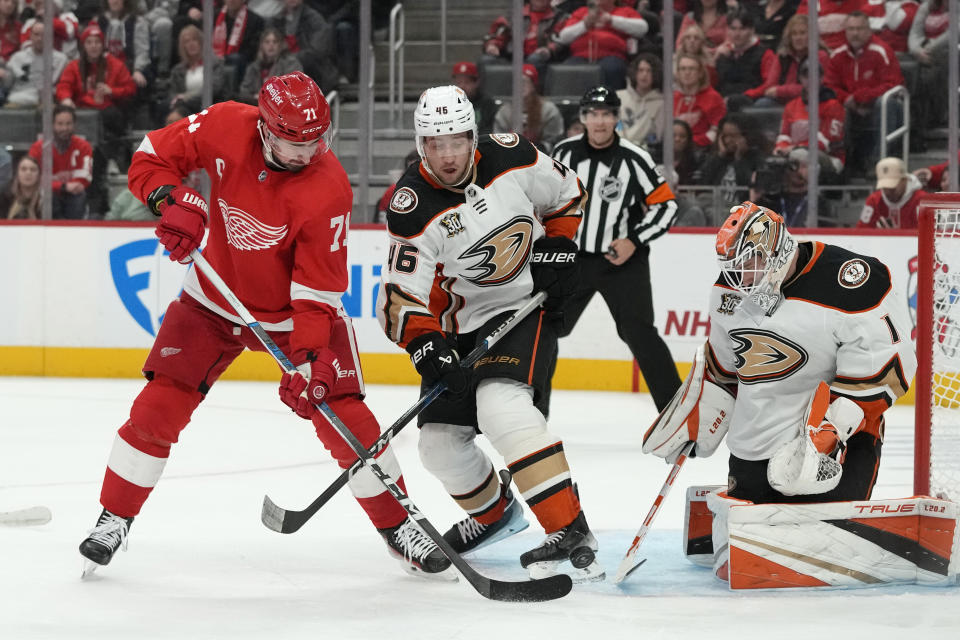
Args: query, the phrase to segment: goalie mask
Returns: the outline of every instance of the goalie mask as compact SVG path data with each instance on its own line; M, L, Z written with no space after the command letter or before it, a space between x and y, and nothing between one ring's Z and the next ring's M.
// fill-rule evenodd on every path
M748 201L732 208L730 215L723 224L717 236L716 247L718 262L723 278L727 285L739 291L761 308L768 316L774 312L781 299L781 286L791 267L796 254L797 243L788 232L783 217L771 210Z
M423 162L422 166L433 178L442 184L449 186L461 183L472 169L478 141L478 133L473 106L463 90L454 85L429 88L422 93L414 113L414 120L417 150ZM465 166L461 167L451 158L465 158Z

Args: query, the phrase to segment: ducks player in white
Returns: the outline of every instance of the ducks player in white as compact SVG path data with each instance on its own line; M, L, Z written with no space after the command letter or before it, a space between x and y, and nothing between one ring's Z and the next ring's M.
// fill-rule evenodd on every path
M391 242L378 303L378 317L388 337L409 352L426 388L438 380L445 381L448 390L419 415L421 461L469 516L446 532L445 538L462 554L526 528L522 509L509 488L511 478L547 534L544 544L521 555L521 563L535 578L553 573L569 560L577 579L601 579L604 573L595 560L597 545L581 509L560 439L550 433L546 421L546 393L557 348L558 329L552 313L572 291L576 280L576 246L572 239L579 224L585 192L575 173L514 133L478 136L472 105L463 90L448 85L424 91L415 110L416 145L421 157L400 179L386 216ZM545 310L527 317L468 372L459 366L459 357L539 290L548 291ZM478 431L487 436L510 470L498 477L492 462L474 441Z

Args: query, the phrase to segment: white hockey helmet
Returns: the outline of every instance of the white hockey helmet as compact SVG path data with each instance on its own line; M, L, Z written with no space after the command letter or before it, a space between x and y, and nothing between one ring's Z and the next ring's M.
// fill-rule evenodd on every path
M770 314L774 311L780 300L780 288L793 262L796 252L797 243L788 231L781 215L767 208L747 201L731 209L730 215L722 225L716 239L716 251L721 274L728 285L744 294Z
M478 141L478 132L473 105L463 90L453 85L428 88L421 95L414 113L414 120L416 147L425 168L435 179L439 180L429 165L425 155L423 143L424 138L470 132L472 140L472 148L467 168L468 173L472 167L474 154Z

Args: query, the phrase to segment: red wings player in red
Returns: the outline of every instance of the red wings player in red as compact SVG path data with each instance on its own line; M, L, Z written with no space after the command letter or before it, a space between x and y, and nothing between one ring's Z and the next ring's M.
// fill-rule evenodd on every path
M129 172L129 189L160 217L156 232L172 260L185 261L210 229L203 255L302 373L282 376L280 399L302 417L312 420L319 439L344 469L354 462L357 456L316 411L312 402L325 401L367 448L380 436L379 424L363 401L364 387L352 326L339 301L347 286L346 239L353 194L344 168L328 148L330 109L318 86L300 71L269 80L260 91L259 108L227 101L147 135L134 156ZM119 430L111 452L101 492L102 515L79 551L86 558L84 574L108 562L125 543L130 525L162 474L170 449L211 386L243 349L265 350L251 331L197 269L188 271L182 295L169 305L143 371L148 383L131 406L130 418ZM450 575L448 559L413 523L366 466L349 480L350 490L409 573ZM200 193L180 185L183 177L200 167L210 176L213 216ZM401 471L390 447L377 456L381 468L397 478Z

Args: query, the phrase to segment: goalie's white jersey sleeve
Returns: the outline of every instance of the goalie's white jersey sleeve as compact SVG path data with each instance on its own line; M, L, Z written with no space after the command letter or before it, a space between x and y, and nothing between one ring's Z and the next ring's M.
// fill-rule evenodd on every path
M712 289L708 368L709 376L721 383L736 385L737 397L727 438L728 447L735 456L745 460L767 460L781 445L795 437L812 394L821 380L830 384L832 395L849 397L862 407L867 421L862 429L883 438L883 411L906 392L916 370L916 357L911 339L907 303L893 284L888 268L876 258L859 255L835 246L817 242L801 243L797 274L783 287L784 300L772 316L749 315L741 307L742 296L719 280Z
M541 152L525 139L515 134L495 134L481 137L475 159L475 178L463 189L445 188L434 181L419 164L411 166L397 184L387 215L390 244L377 305L378 319L389 338L404 347L415 336L436 330L458 333L473 331L498 314L521 307L532 295L532 279L528 265L533 242L547 234L573 237L579 224L585 191L574 172Z

